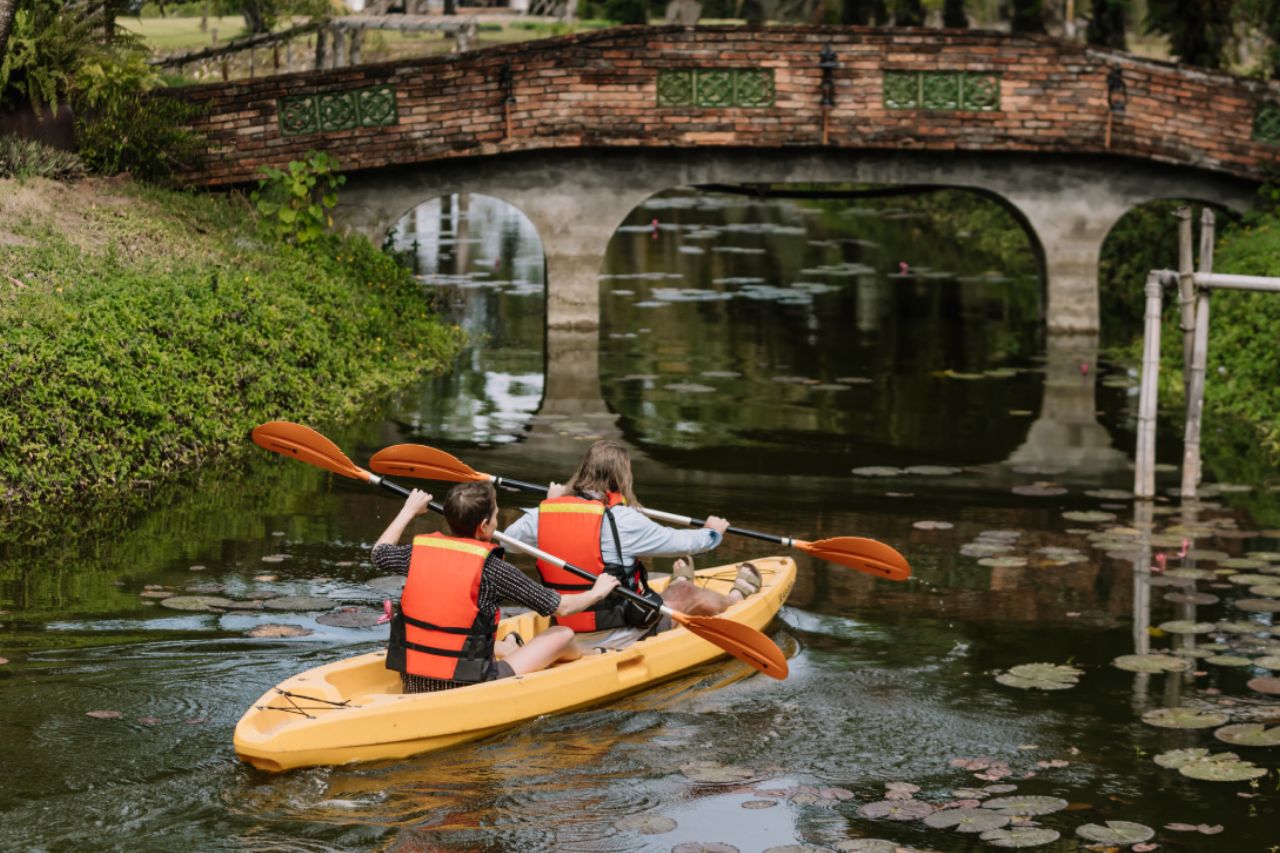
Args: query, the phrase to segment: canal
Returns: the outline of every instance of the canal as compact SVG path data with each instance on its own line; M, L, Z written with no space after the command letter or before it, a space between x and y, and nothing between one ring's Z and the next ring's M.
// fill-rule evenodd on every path
M1214 728L1168 728L1158 709L1187 706L1220 723L1274 722L1280 638L1272 634L1280 563L1280 530L1264 530L1233 504L1247 487L1214 482L1196 507L1179 505L1171 464L1161 474L1162 498L1137 510L1130 494L1137 391L1132 369L1107 360L1094 337L1046 336L1039 259L1011 216L995 202L961 193L775 198L678 190L650 199L614 235L601 276L600 332L545 330L543 265L536 233L519 212L491 198L460 196L428 201L400 221L393 242L423 278L424 295L473 339L452 372L403 391L358 422L323 429L360 465L379 447L410 440L446 449L479 470L531 481L564 480L592 440L615 437L632 447L638 494L646 505L799 537L868 536L893 544L911 560L915 578L893 585L797 554L800 580L770 634L790 657L790 679L774 683L727 659L608 706L548 717L482 742L409 760L266 775L238 762L230 745L235 721L267 688L299 670L380 648L386 627L361 627L387 594L367 551L399 506L394 498L264 452L242 465L211 466L132 518L71 518L43 543L0 552L0 845L3 849L529 851L987 850L996 841L945 826L948 811L1041 850L1079 850L1082 825L1117 833L1111 841L1189 851L1265 851L1280 843L1276 749L1214 739ZM1270 770L1256 781L1203 781L1155 759L1189 748L1235 753L1245 762L1200 762L1226 774ZM728 540L702 566L773 553L759 542ZM968 811L995 797L1033 798L1010 810L1037 814L1011 822L995 808ZM1042 674L1010 669L1035 662L1070 667L1051 691ZM1161 462L1176 462L1177 430L1161 421ZM530 499L503 492L506 522Z

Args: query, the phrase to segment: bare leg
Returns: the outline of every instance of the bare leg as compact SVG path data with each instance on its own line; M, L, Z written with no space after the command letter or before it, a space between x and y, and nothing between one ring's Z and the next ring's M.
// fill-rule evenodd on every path
M524 674L541 670L558 660L571 660L582 655L574 642L574 632L569 627L555 626L547 629L504 658L516 674Z
M743 585L737 582L728 594L723 594L697 586L694 582L678 578L672 581L663 596L664 603L676 610L692 615L703 616L718 614L744 599ZM679 558L672 569L680 569L686 566L686 558ZM758 577L754 588L759 589ZM744 572L740 567L739 578Z

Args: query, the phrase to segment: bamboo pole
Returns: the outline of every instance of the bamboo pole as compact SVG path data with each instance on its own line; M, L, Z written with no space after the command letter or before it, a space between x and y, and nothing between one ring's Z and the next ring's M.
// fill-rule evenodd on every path
M322 28L316 31L315 56L315 70L321 70L325 67L326 55L326 47L327 31Z
M1181 492L1183 500L1195 499L1201 478L1200 440L1205 388L1210 308L1210 289L1199 288L1195 312L1194 346L1187 400Z
M1238 290L1264 292L1280 292L1280 278L1212 273L1197 273L1194 278L1198 286L1204 288Z
M1149 500L1155 498L1155 431L1158 400L1158 386L1162 299L1161 271L1150 271L1145 286L1146 299L1144 343L1140 392L1134 492L1137 498Z
M1215 234L1215 212L1206 206L1201 212L1200 245L1200 256L1199 273L1212 273L1213 269Z
M1180 327L1183 338L1183 374L1184 396L1189 392L1194 328L1195 324L1195 285L1193 280L1194 268L1192 221L1192 209L1187 206L1181 206L1176 211L1178 234L1178 288L1180 312Z

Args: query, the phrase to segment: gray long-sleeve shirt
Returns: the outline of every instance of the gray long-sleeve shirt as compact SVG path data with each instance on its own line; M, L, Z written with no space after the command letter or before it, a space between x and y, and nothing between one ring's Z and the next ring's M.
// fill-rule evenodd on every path
M666 527L653 521L634 508L618 504L611 511L618 528L618 536L621 540L622 566L632 566L639 557L673 557L702 553L714 549L722 540L721 534L709 528L681 530ZM519 541L537 546L538 508L525 508L523 516L505 530L505 534ZM607 563L618 559L612 528L606 519L601 524L601 552Z

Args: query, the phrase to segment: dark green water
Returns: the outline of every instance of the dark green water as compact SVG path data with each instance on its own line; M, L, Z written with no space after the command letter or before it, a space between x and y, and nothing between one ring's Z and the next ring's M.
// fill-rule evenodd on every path
M860 815L894 781L920 786L914 797L940 806L959 788L1014 783L1017 794L1063 798L1071 807L1036 819L1064 836L1041 850L1077 850L1076 827L1120 819L1155 827L1161 850L1263 851L1280 842L1276 771L1253 784L1195 781L1152 762L1164 750L1201 746L1275 768L1276 748L1225 745L1208 730L1170 730L1142 723L1142 713L1165 706L1215 708L1244 722L1280 716L1245 684L1268 670L1200 662L1188 674L1132 674L1110 665L1115 656L1174 647L1179 638L1147 629L1172 619L1254 621L1252 635L1206 634L1197 643L1252 636L1244 656L1278 655L1270 614L1238 609L1250 586L1230 582L1222 559L1263 551L1254 572L1280 579L1280 531L1261 531L1218 496L1184 519L1175 500L1158 501L1149 526L1134 527L1134 504L1099 489L1128 489L1136 397L1126 372L1099 360L1095 340L1044 338L1036 260L994 207L959 200L789 201L671 193L638 210L614 238L602 282L600 335L543 332L540 249L519 215L481 199L424 206L400 225L403 245L416 238L429 289L482 343L463 355L455 372L406 391L365 422L326 432L359 463L386 444L417 440L451 450L477 469L529 480L564 479L594 436L618 437L633 447L639 494L648 505L796 536L867 535L893 544L912 561L915 580L895 586L801 556L799 582L771 635L791 655L791 678L775 683L725 661L603 708L544 718L488 741L406 761L265 775L236 761L230 739L237 718L266 688L299 670L378 648L386 630L326 627L314 612L259 610L188 614L140 596L149 585L248 600L317 594L340 606L378 606L366 550L399 507L392 498L266 453L240 470L212 469L141 516L79 532L73 519L60 546L5 553L0 564L0 849L665 851L685 842L724 842L747 852L804 843L827 848L864 836L942 852L994 849L970 834ZM1167 602L1168 577L1134 573L1147 530L1160 552L1193 538L1195 565L1213 571L1197 587L1222 599L1205 607ZM1018 690L995 682L996 672L1028 662L1069 663L1082 671L1077 687L1059 691ZM1007 779L979 780L952 759L988 757L1010 765ZM741 768L737 782L711 783L680 767L699 760ZM772 552L768 545L731 540L713 555L719 563ZM295 624L312 632L295 640L247 637L261 623ZM634 814L672 818L675 829L644 835L622 820ZM1224 826L1216 836L1162 829L1169 822ZM1011 491L1040 482L1067 490L1039 497ZM981 565L980 555L1024 558L1026 565ZM1071 520L1067 511L1106 511L1115 519ZM1162 429L1162 458L1176 456L1175 434Z

